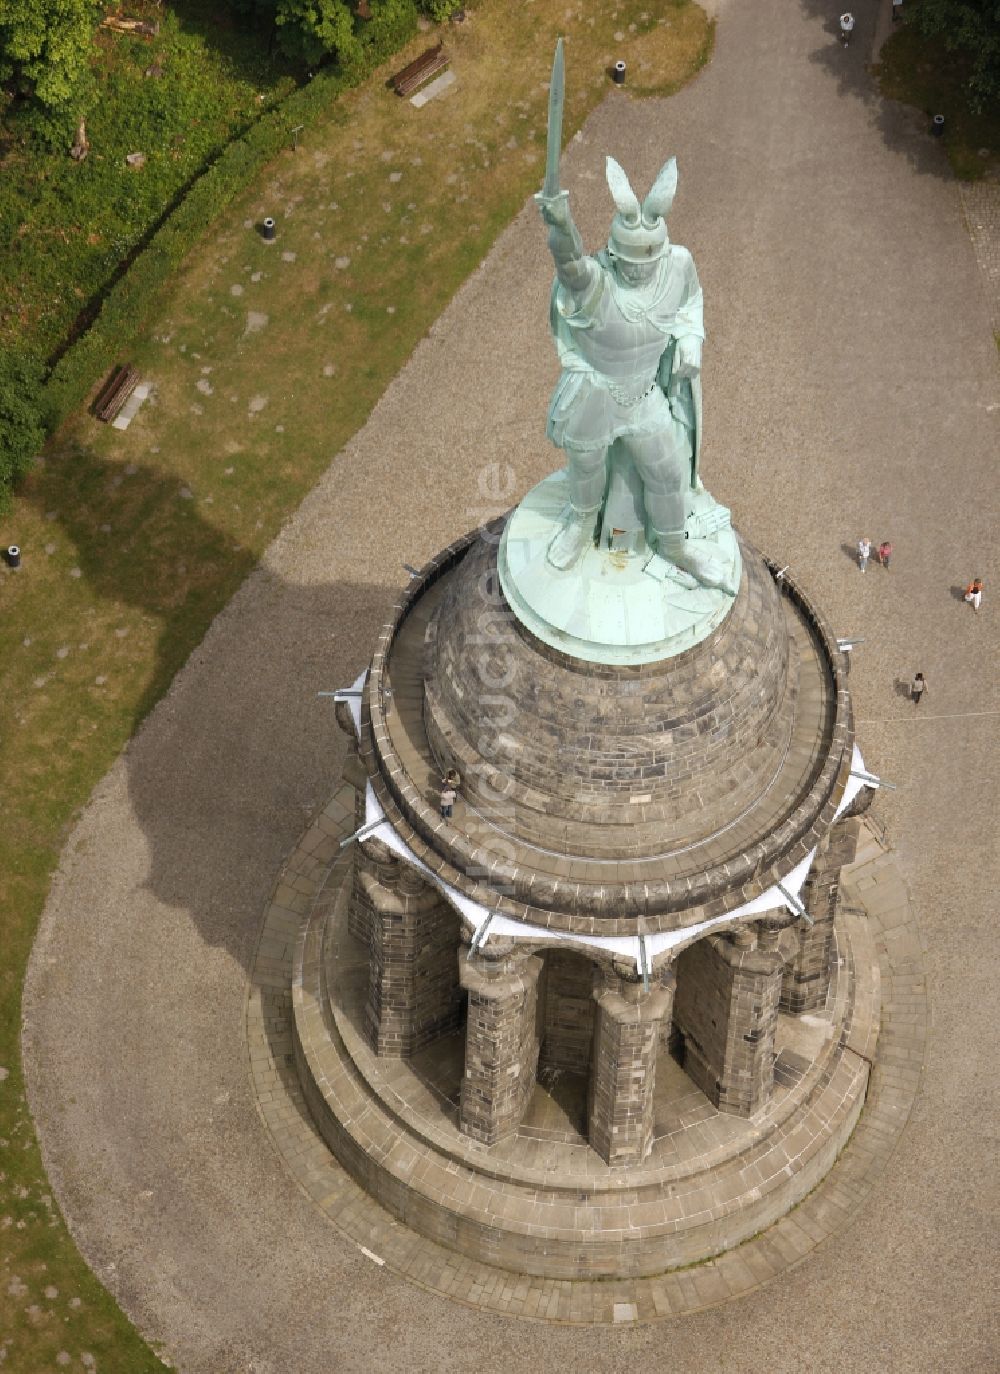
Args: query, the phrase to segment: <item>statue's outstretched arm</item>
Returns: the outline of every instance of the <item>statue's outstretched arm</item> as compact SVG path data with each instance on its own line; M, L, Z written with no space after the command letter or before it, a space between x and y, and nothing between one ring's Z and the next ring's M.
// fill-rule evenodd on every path
M562 286L573 295L579 297L587 295L593 286L597 265L585 255L581 236L572 218L567 192L563 191L552 197L536 196L542 218L549 228L548 242L555 264L557 276Z

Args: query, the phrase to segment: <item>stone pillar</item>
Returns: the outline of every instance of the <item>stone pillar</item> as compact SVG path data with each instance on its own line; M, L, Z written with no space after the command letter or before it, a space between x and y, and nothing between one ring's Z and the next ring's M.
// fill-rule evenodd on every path
M780 994L782 962L776 939L768 935L764 947L758 947L756 931L746 926L732 935L707 936L679 955L674 1017L684 1036L684 1068L692 1079L721 1111L747 1118L762 1107L769 1098L773 1087L774 1040Z
M356 842L350 847L353 870L350 901L348 911L348 927L350 934L369 948L379 919L378 912L384 907L391 907L396 901L401 866L398 857L380 840L370 837L363 842Z
M539 1049L538 1009L538 980L544 964L541 957L508 941L489 942L484 951L467 956L467 945L459 949L459 978L468 995L465 1059L460 1102L460 1129L466 1135L485 1144L493 1144L516 1131L534 1087Z
M356 891L365 916L369 939L369 984L364 1026L371 1046L380 1057L407 1057L458 1023L461 999L453 956L459 933L459 919L434 887L424 881L412 866L400 863L379 841L366 841L356 858Z
M368 776L358 752L358 742L352 716L347 703L341 700L335 705L336 719L347 740L347 752L342 771L342 780L354 787L354 820L352 829L356 831L362 827L366 818L366 792ZM354 869L348 908L348 928L351 935L367 944L369 939L369 910L359 889L358 874L360 848L355 844L351 858Z
M860 822L851 818L842 818L834 824L818 851L801 894L802 903L814 922L811 926L801 919L793 928L795 952L784 970L781 993L781 1009L796 1015L823 1007L829 992L835 915L837 907L841 868L854 862Z
M655 1064L660 1042L660 1029L664 1019L669 1023L675 983L673 972L669 967L658 975L658 979L647 992L639 979L620 976L615 970L598 969L595 973L594 997L597 1003L589 1098L589 1140L592 1147L608 1165L636 1164L646 1156L652 1141Z

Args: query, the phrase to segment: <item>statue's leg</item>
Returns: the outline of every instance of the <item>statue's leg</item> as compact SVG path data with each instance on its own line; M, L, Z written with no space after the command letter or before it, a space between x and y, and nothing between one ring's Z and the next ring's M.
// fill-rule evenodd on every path
M570 497L570 508L565 517L562 527L549 546L547 558L555 567L564 570L575 564L587 546L593 542L597 513L604 495L606 480L607 448L584 449L566 447Z
M624 442L643 483L645 508L650 525L658 541L678 534L683 538L686 514L685 494L690 478L690 457L687 445L676 442L670 433L654 435L630 435Z
M730 585L730 571L704 540L687 540L685 529L686 512L686 495L690 485L690 447L685 430L678 423L675 429L665 429L657 435L629 435L626 444L644 484L645 505L660 556L705 586L719 588L733 595L737 589Z

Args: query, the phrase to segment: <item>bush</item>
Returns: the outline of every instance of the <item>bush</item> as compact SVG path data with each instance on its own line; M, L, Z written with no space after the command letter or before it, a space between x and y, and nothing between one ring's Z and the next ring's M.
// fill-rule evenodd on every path
M6 353L0 356L0 511L9 506L11 488L16 479L28 471L45 438L42 414L43 366L29 354Z
M464 0L422 0L421 7L435 22L443 22L460 9L465 7Z
M0 12L0 80L9 85L18 96L31 100L36 131L46 142L61 142L70 133L89 85L92 39L101 14L99 0L7 0Z
M67 156L77 120L63 133L59 148L49 152L39 134L40 106L16 100L0 115L0 146L3 150L3 198L0 216L0 349L25 349L51 361L82 330L124 267L220 151L302 83L286 63L268 55L266 42L246 28L212 26L212 0L183 0L184 23L171 8L153 9L151 0L136 0L135 12L160 14L160 33L150 40L105 32L95 41L89 78L98 95L84 114L92 152L80 163ZM126 153L144 152L146 165L137 172L126 167ZM160 73L147 79L146 69Z

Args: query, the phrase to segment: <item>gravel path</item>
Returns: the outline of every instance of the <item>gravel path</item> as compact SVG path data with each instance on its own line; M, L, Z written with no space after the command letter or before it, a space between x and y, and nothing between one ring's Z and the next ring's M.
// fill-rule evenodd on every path
M895 1159L864 1213L796 1270L750 1298L668 1324L626 1331L539 1327L456 1307L364 1262L288 1177L255 1111L243 1037L246 977L264 907L281 864L336 783L342 751L330 710L315 692L349 682L363 666L404 561L416 564L505 500L479 494L488 464L512 464L515 499L555 464L543 438L543 413L556 368L545 324L549 268L533 207L525 207L213 627L152 717L98 789L68 844L39 933L26 988L25 1064L51 1182L84 1254L141 1329L190 1374L525 1369L583 1364L614 1371L653 1359L678 1371L984 1371L995 1366L995 1062L997 686L995 484L1000 394L989 304L943 155L905 111L878 101L863 70L875 23L866 17L848 53L836 42L833 0L722 0L715 60L690 88L669 102L634 104L616 91L594 115L567 157L567 180L588 243L606 234L610 208L601 165L612 151L644 187L671 151L682 171L671 236L693 249L707 295L705 480L757 546L791 564L840 632L864 636L851 679L867 762L901 787L877 803L895 838L927 944L933 1026L923 1088ZM848 553L861 532L896 544L893 570L859 573ZM917 667L931 685L918 717L899 689ZM975 573L987 580L978 617L955 593Z

